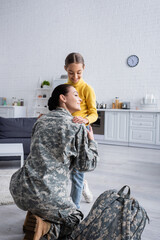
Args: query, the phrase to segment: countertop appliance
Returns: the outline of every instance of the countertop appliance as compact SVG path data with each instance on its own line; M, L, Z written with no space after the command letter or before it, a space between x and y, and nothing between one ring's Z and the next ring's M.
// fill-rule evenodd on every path
M122 102L122 109L130 109L130 102Z
M91 125L93 129L94 134L103 135L104 135L104 124L105 112L103 111L97 111L98 115L98 117L96 121L97 122L92 123Z

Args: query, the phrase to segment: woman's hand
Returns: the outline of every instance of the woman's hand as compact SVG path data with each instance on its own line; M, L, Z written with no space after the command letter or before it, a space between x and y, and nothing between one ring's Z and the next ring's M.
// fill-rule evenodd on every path
M94 140L93 130L91 126L89 124L89 131L87 128L88 138L90 140Z
M81 116L75 116L72 121L75 123L76 123L83 124L81 123L88 124L89 123L88 119L80 117Z

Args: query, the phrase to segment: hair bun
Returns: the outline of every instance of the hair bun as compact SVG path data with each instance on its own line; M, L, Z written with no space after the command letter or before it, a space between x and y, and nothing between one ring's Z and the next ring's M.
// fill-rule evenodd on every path
M51 96L48 100L48 106L50 111L54 110L55 108L56 110L56 107L54 103L55 102L53 97Z

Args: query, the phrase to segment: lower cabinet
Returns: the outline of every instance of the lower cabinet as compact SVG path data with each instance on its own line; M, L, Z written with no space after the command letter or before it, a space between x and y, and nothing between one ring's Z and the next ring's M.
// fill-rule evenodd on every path
M160 113L158 113L157 116L157 120L156 129L157 127L156 134L156 145L160 145Z
M24 106L1 106L0 109L0 117L9 118L14 118L18 117L16 118L26 117L26 107Z
M160 112L151 112L137 111L119 111L112 110L108 111L105 111L105 116L104 133L103 138L99 139L95 137L95 138L99 143L121 145L132 146L139 147L154 148L160 149Z
M130 130L129 139L129 143L134 143L151 144L155 144L156 138L155 133L156 135L156 113L130 113Z
M105 112L105 137L104 135L105 140L110 141L127 142L128 142L128 134L129 116L129 112Z

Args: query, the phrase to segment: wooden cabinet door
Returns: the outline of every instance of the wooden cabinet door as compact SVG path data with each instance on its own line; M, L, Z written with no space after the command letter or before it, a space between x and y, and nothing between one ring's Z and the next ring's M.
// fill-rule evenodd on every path
M105 112L105 140L116 140L117 138L117 113L115 112Z
M9 118L13 118L14 116L14 109L10 107L0 107L0 117Z
M129 113L127 112L119 112L117 116L117 141L129 142L128 141L128 135L129 129L128 131L129 125Z
M129 113L127 112L106 112L105 115L105 140L116 141L128 142L128 129Z
M132 143L151 144L155 144L156 121L156 117L155 113L131 113L130 116L130 134L129 141Z

